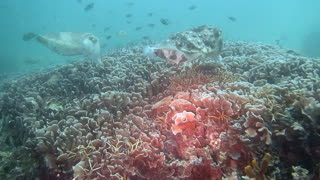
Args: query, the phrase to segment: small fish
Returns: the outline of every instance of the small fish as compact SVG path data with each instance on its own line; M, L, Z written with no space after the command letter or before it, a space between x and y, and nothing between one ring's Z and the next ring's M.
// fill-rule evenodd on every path
M192 10L194 10L198 7L196 5L192 5L187 9Z
M161 18L160 21L163 25L169 25L170 23L169 19Z
M148 36L143 36L142 39L145 40L150 40L150 37Z
M131 24L131 21L127 20L126 22L127 24Z
M134 5L134 2L127 2L126 5L130 7Z
M150 17L154 16L153 15L153 13L148 13L147 15Z
M84 9L85 11L89 11L90 10L94 7L94 3L91 3L87 5L86 6Z
M109 31L111 27L105 27L104 29L104 33L105 32Z
M112 38L111 34L110 36L109 34L107 37L106 35L106 40L108 40Z
M90 26L93 28L97 27L96 26L96 24L94 23Z
M233 22L236 22L237 20L235 17L231 16L229 16L228 19Z
M155 24L151 23L147 25L149 26L147 27L154 28L155 26Z
M137 31L138 31L142 29L142 28L143 27L139 26L134 29Z
M37 64L40 63L40 58L26 57L28 58L25 58L23 62L26 64L31 65Z
M129 13L124 16L127 18L129 18L133 16L131 13Z
M301 55L293 50L287 50L286 53L293 54L294 55L299 56Z

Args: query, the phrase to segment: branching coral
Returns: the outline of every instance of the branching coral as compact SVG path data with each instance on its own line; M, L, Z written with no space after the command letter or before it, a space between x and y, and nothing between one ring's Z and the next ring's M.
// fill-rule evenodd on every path
M256 159L252 160L251 165L247 165L245 168L245 172L248 177L251 178L255 178L257 180L267 180L266 173L268 169L268 165L270 164L271 160L271 154L267 153L266 153L261 161L261 163L258 163Z

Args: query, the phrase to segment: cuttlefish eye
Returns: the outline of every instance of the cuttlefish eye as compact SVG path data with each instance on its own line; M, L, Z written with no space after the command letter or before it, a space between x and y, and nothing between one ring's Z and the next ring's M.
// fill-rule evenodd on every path
M89 39L91 42L96 43L97 41L98 40L94 37L90 36Z

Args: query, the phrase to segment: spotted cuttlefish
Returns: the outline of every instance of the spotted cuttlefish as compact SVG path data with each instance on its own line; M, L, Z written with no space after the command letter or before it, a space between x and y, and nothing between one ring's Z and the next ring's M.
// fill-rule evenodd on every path
M166 60L169 64L178 65L178 66L191 61L199 58L201 56L193 57L187 55L183 52L182 51L175 48L165 47L147 46L144 49L144 54L151 56L155 56Z

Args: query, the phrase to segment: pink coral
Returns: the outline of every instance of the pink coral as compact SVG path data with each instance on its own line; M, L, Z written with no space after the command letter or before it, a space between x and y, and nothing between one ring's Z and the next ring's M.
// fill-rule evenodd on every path
M191 112L183 111L182 113L178 113L173 116L172 119L174 122L174 123L171 127L171 129L174 135L178 134L176 133L181 133L182 131L187 129L190 130L194 130L195 126L196 126L195 119L195 114Z
M217 90L219 86L212 84L210 85L200 86L196 89L177 93L173 98L167 110L159 112L164 117L163 120L167 126L171 131L162 131L167 137L164 143L166 151L175 156L189 161L197 157L202 159L201 164L207 161L212 161L212 156L219 165L220 163L220 167L226 167L225 171L232 173L232 167L243 167L250 158L250 152L254 152L250 144L255 144L255 142L246 141L245 137L249 131L254 129L249 129L247 124L250 119L250 123L256 123L254 131L259 138L269 144L270 137L271 133L265 125L262 118L255 119L249 114L258 113L263 113L264 106L259 104L253 104L246 106L248 100L241 96L231 91L223 91ZM209 169L215 169L214 167L208 166ZM243 121L244 116L248 121ZM208 176L214 176L214 174L208 174ZM239 108L241 107L249 107L247 108ZM254 136L249 136L249 138Z
M49 141L37 145L46 153L52 147L49 143L54 143L56 138L60 143L55 144L60 151L56 154L46 154L53 159L58 156L59 162L52 161L51 168L56 170L58 162L67 170L73 170L73 177L80 179L109 179L113 180L122 179L157 179L161 180L182 179L190 180L197 179L221 179L223 175L231 175L237 168L243 169L256 151L255 147L264 148L270 140L271 134L262 116L265 107L261 104L252 102L248 104L249 100L235 91L239 90L232 84L225 84L223 88L218 84L201 85L194 89L178 92L171 96L158 95L159 99L150 103L139 97L122 94L129 112L117 111L113 115L106 110L101 109L99 113L94 113L83 110L70 111L65 124L73 124L65 127L64 124L48 126L38 130L37 135L40 139L46 139ZM65 136L53 132L64 132ZM249 140L259 140L259 143Z

